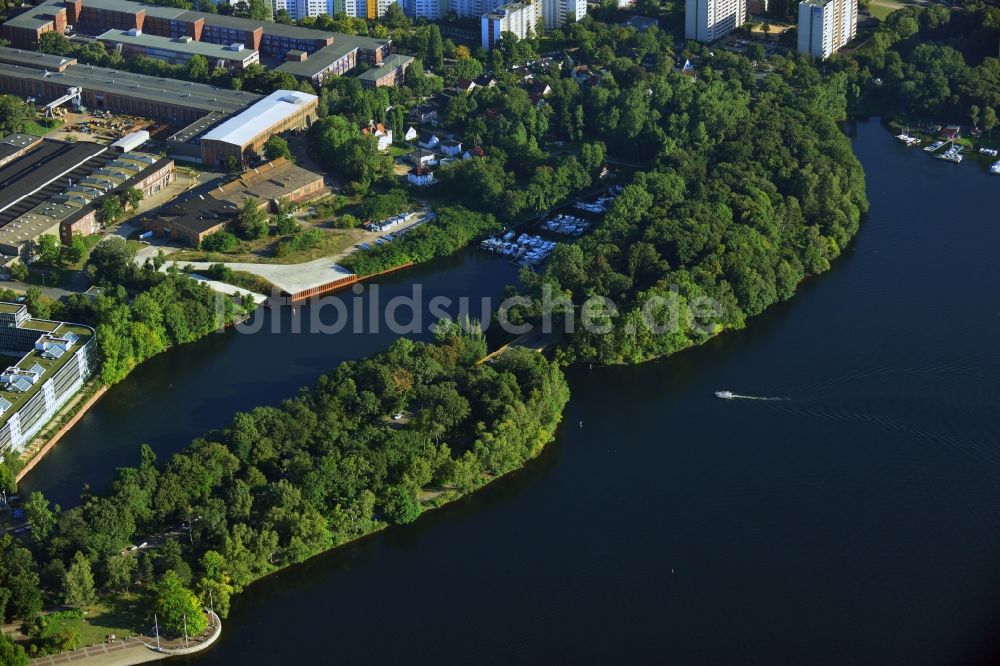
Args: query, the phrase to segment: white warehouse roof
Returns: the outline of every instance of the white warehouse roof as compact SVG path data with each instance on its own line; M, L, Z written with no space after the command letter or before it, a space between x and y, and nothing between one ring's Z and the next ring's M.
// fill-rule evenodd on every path
M240 146L245 146L258 136L308 105L317 101L318 96L293 90L278 90L211 130L201 137L202 140L213 140Z

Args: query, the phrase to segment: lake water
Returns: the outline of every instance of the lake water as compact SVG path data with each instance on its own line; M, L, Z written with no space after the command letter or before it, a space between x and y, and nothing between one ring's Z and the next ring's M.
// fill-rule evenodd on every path
M867 173L871 212L855 243L833 270L804 284L796 298L752 321L748 329L663 361L636 367L569 371L573 396L557 441L524 471L420 520L329 553L257 583L236 600L219 645L189 661L194 664L564 662L983 664L1000 657L1000 348L998 180L971 163L955 166L902 147L874 121L857 125L853 143ZM224 425L235 410L278 401L343 359L363 356L387 345L392 336L239 335L230 333L180 348L151 361L109 392L23 484L69 504L85 482L103 486L117 465L134 463L143 440L165 455L209 428ZM471 253L384 281L384 293L403 291L419 276L428 293L495 295L516 276L509 264ZM720 389L777 400L718 400L712 393Z

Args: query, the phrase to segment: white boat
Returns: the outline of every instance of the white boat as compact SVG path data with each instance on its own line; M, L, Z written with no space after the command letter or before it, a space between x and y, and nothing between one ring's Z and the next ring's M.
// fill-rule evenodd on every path
M927 146L923 149L928 152L932 152L937 150L945 145L946 141L937 141Z
M962 150L960 146L953 146L943 153L934 155L935 158L958 164L963 160Z
M990 168L990 173L1000 175L1000 161L996 161Z
M731 399L735 397L735 394L728 390L715 391L715 396L722 399Z

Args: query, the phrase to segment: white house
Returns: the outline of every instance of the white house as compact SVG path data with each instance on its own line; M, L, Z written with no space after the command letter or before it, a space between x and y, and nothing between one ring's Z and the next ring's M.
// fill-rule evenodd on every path
M417 138L418 134L414 127L410 126L407 130L404 136L404 140L409 142L414 140Z
M440 145L440 139L434 134L424 135L418 142L418 145L422 148L429 150L432 150L436 148Z
M422 149L417 149L408 156L410 161L414 166L418 167L431 165L436 163L437 157L434 152Z
M453 139L450 139L440 143L440 151L447 156L458 156L462 151L462 146L461 142Z
M367 135L371 135L375 136L378 142L377 147L379 151L385 151L392 145L393 141L392 129L386 129L382 123L373 123L367 127L362 129L362 132Z
M407 174L407 179L410 184L416 186L428 186L434 183L434 174L427 166L416 166L409 170Z

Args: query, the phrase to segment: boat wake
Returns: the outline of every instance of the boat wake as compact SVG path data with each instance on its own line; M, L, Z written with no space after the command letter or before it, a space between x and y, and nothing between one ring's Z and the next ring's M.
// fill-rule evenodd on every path
M779 401L786 400L786 398L778 397L756 396L740 394L734 393L728 390L721 390L714 393L717 398L729 400L733 399L765 401Z

